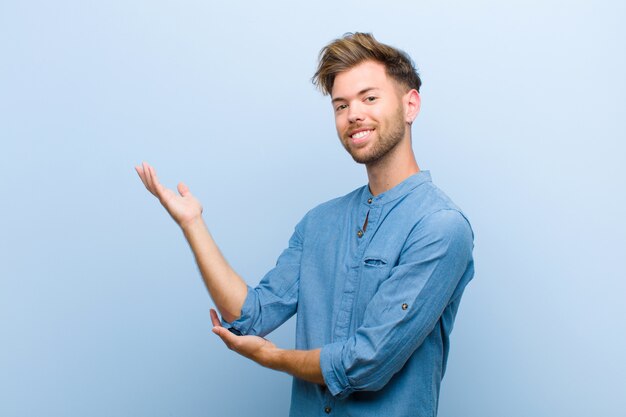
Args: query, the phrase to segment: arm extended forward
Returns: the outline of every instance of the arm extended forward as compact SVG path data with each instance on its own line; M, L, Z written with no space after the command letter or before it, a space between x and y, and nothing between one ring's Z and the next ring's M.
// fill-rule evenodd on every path
M205 284L218 310L226 321L233 321L240 316L242 307L247 295L247 285L243 280L229 265L210 234L202 216L202 207L200 203L191 193L186 185L182 183L177 184L178 194L159 183L155 169L145 162L135 168L144 185L160 202L174 220L181 228L186 239L189 244L194 255Z

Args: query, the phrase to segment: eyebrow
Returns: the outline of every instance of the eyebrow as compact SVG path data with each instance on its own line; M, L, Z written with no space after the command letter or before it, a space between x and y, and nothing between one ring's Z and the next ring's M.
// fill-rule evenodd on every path
M379 90L379 88L373 87L368 87L363 89L357 93L357 96L361 96L371 91L375 90ZM342 97L338 97L334 98L330 101L333 103L340 101L346 101L346 99Z

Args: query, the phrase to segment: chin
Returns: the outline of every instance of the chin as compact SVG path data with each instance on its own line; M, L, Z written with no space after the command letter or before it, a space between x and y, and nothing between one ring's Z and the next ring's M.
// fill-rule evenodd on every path
M376 161L378 159L373 159L371 155L365 154L360 154L350 153L350 154L354 161L360 164L368 164Z

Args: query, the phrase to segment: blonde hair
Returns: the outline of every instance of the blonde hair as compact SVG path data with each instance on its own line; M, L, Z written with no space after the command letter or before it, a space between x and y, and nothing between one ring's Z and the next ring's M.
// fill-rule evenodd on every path
M387 75L393 79L408 90L413 89L419 91L421 84L421 80L411 59L405 52L377 41L372 34L355 32L357 33L346 33L342 38L336 39L323 48L319 54L319 62L317 70L312 79L313 84L325 95L331 94L335 78L340 73L346 71L363 62L370 60L378 62L385 66Z

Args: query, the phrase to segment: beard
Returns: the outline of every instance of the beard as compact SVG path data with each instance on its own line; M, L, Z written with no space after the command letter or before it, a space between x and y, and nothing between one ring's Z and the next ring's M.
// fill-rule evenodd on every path
M355 162L363 164L371 164L380 160L397 146L401 142L405 135L407 127L404 122L403 112L400 106L393 116L386 120L387 124L386 128L381 128L380 123L376 128L375 132L377 136L376 142L372 143L370 149L354 149L350 147L350 138L341 141L347 152L351 155ZM360 126L353 126L352 129L357 128Z

